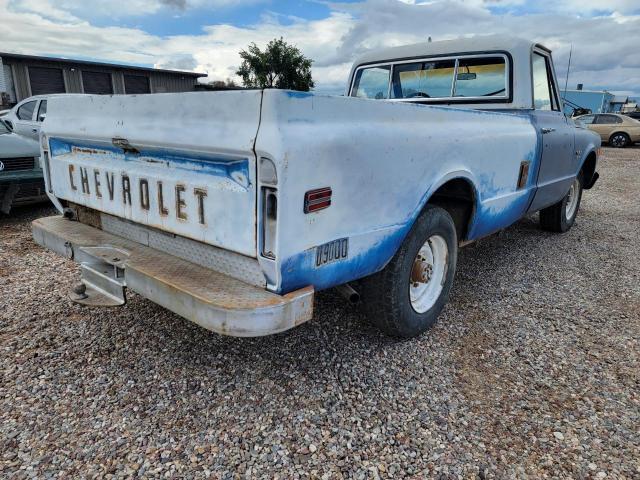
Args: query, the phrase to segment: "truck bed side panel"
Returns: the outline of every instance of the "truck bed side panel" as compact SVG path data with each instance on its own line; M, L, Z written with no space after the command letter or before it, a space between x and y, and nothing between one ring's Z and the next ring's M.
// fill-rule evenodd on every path
M464 178L473 186L476 195L475 216L468 235L469 239L477 238L510 225L523 215L535 191L535 173L540 156L538 138L528 116L471 110L384 102L288 92L264 91L262 121L256 144L256 154L273 157L279 172L278 259L281 292L311 284L320 289L350 281L378 271L391 259L427 200L440 185L453 178ZM316 267L316 247L341 238L349 238L349 257L322 266ZM332 206L316 213L306 214L302 211L305 191L323 187L332 187ZM517 188L522 162L529 162L529 174L523 187Z

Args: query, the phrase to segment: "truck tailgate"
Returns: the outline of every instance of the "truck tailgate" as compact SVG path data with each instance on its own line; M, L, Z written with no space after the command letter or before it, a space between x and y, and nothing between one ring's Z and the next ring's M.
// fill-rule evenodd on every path
M253 149L260 118L261 91L241 91L119 96L80 96L54 97L49 100L48 113L41 132L49 145L49 155L46 161L48 189L54 196L123 218L254 257L256 252L256 161Z

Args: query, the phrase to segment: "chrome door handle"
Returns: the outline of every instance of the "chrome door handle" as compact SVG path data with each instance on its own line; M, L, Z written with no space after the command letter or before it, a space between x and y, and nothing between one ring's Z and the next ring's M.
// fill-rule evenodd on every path
M541 128L541 133L544 134L550 133L555 131L555 128L552 128L545 127Z
M35 128L33 128L32 131L33 133L37 133L39 131Z

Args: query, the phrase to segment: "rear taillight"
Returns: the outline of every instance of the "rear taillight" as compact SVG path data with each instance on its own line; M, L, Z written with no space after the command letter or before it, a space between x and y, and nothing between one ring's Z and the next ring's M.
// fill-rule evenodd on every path
M262 187L262 203L263 207L262 220L262 246L261 255L267 258L275 259L277 226L277 192L274 188Z
M307 191L304 198L304 213L309 213L321 210L329 207L331 204L332 189L329 187L325 187L323 188Z
M47 135L42 134L40 138L40 142L42 150L44 151L48 151L48 140L46 136Z

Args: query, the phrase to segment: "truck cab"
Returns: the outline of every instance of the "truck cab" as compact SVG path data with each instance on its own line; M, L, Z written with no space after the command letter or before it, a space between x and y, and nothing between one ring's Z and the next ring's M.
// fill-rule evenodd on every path
M581 129L577 131L575 122L564 113L551 51L542 45L518 38L491 35L487 36L402 46L371 52L357 59L352 68L345 94L354 97L380 99L396 102L409 102L430 105L443 105L482 110L513 112L528 116L541 136L540 141L537 192L527 211L535 212L554 203L561 194L567 191L579 165L585 161L585 153L594 152L595 138ZM589 185L595 171L594 157L591 163L585 184Z

